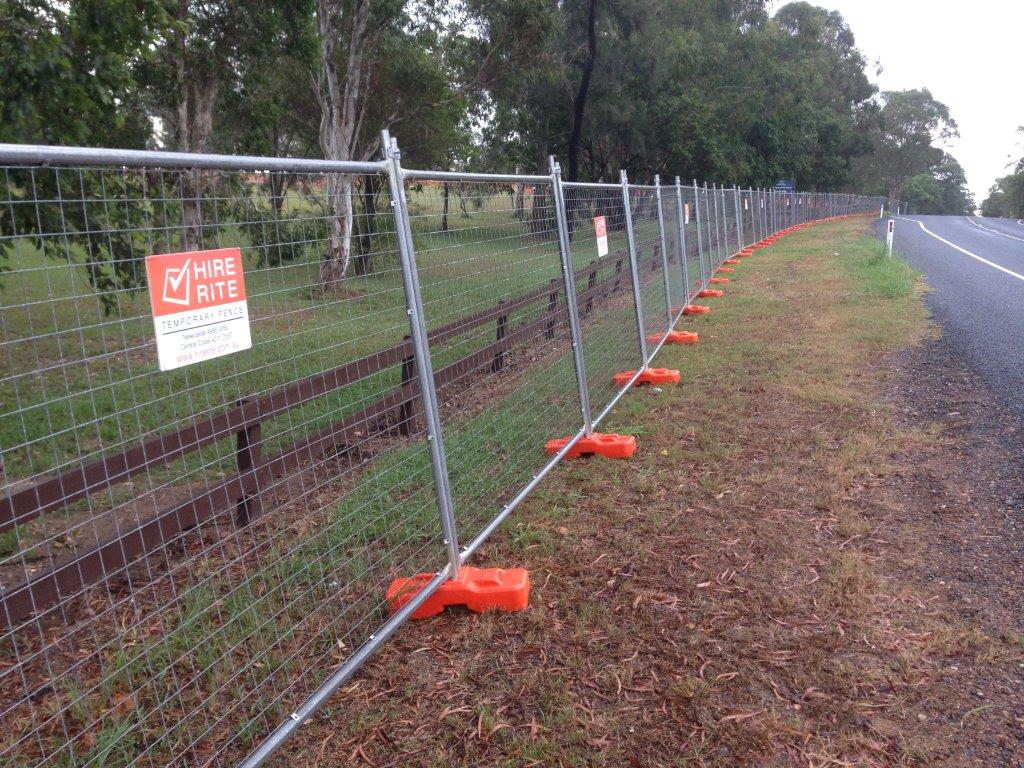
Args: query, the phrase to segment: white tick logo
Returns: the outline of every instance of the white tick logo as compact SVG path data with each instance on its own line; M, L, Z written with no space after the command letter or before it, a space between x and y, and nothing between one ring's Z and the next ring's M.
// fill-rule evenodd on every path
M163 302L184 306L189 306L190 284L190 267L191 259L187 259L179 269L167 269L165 272L163 290Z

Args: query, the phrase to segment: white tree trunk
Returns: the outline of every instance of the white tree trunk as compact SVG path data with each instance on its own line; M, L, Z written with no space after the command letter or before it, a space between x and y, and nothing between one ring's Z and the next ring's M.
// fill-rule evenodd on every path
M345 31L341 0L317 0L317 21L321 55L320 68L317 80L317 97L321 109L320 142L325 158L331 160L350 160L354 156L359 100L363 76L364 54L371 0L356 0L348 26L346 68L343 90L339 77L337 56ZM352 259L353 206L353 184L350 176L343 174L329 174L327 181L327 202L331 217L328 247L321 266L320 281L323 288L333 288L345 276Z
M176 81L177 101L175 108L175 139L178 152L199 153L206 151L212 130L213 112L220 84L215 80L197 81L195 73L189 73L186 64L186 41L183 34L178 38L173 61ZM183 170L180 178L182 213L182 249L186 251L196 250L202 247L202 200L205 186L202 172L197 169ZM183 5L182 14L186 13Z

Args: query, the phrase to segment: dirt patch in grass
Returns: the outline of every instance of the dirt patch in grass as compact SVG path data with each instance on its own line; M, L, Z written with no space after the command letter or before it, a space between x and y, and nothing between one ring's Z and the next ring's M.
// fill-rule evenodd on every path
M579 461L561 466L482 551L477 564L526 565L535 583L528 612L477 616L455 611L405 628L280 754L277 764L324 766L727 766L1024 765L1021 519L1024 491L1015 459L1018 425L982 417L994 404L969 376L950 385L959 372L956 360L935 364L937 349L913 274L880 256L864 222L842 222L802 232L742 263L714 313L691 324L702 333L699 347L662 351L656 364L683 370L683 387L641 390L625 398L603 430L639 434L639 453L631 462Z

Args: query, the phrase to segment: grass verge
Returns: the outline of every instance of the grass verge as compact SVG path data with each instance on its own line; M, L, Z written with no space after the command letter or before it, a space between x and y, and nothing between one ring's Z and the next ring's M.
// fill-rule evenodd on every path
M863 222L848 221L811 228L744 262L713 313L691 325L702 333L699 347L664 349L656 364L683 370L682 387L641 390L624 399L602 430L640 434L640 451L631 462L581 461L562 465L482 551L478 564L528 566L535 584L528 612L468 616L457 611L409 627L303 729L277 760L279 765L475 766L906 765L955 764L964 718L939 716L954 704L934 697L947 665L1018 665L1022 648L942 612L920 586L897 578L886 565L910 547L889 524L902 513L886 485L934 437L930 428L902 425L885 399L887 355L934 335L920 298L921 282L909 268L882 255ZM1001 713L975 707L956 710L971 720Z

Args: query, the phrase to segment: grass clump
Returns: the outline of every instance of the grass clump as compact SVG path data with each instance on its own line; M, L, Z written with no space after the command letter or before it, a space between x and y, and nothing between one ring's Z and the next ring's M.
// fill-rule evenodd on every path
M894 254L889 256L883 244L863 238L851 242L844 256L844 263L850 273L858 282L862 291L871 296L893 299L908 297L914 294L920 278L920 273Z

